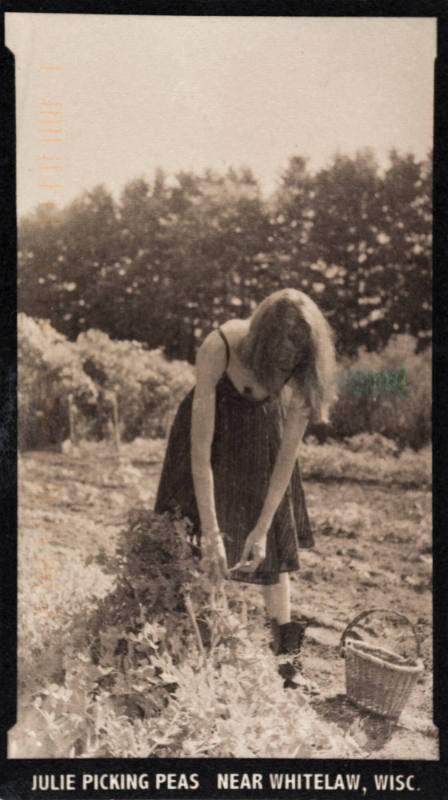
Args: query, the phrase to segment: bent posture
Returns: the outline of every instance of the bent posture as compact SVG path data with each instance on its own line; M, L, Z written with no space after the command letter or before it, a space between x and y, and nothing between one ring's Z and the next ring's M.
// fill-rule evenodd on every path
M287 637L291 619L289 573L299 568L298 547L312 547L313 542L297 458L299 446L310 418L326 421L332 394L334 366L334 351L330 329L318 307L307 295L293 288L273 293L261 303L249 319L232 319L207 336L198 351L196 385L180 405L170 435L154 510L161 512L176 508L192 522L201 542L202 554L207 560L212 575L260 584L268 613L277 629Z

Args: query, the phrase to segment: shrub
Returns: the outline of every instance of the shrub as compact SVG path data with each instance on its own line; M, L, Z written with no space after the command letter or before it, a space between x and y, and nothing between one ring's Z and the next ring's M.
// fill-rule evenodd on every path
M319 444L310 436L300 449L300 463L303 477L313 480L352 480L394 484L416 488L431 487L432 480L431 463L431 448L428 446L416 452L408 448L401 452L393 451L393 441L388 445L387 440L377 440L376 436L364 435L354 437L355 445L351 448L349 439L344 443L330 442ZM364 444L363 449L359 449L361 436ZM372 449L376 449L376 454L372 458Z
M98 330L92 330L79 334L76 344L77 351L83 361L84 369L102 389L102 398L107 391L114 391L117 396L121 435L125 441L130 441L138 436L159 437L166 435L176 408L181 400L193 384L193 368L185 362L167 360L160 350L149 351L144 344L134 341L111 340L108 335ZM101 429L97 437L101 439Z
M131 441L135 436L157 437L166 436L172 418L180 401L193 384L193 369L186 362L168 361L159 350L150 351L141 343L129 341L113 341L102 331L91 330L81 334L75 343L69 341L46 322L19 314L18 326L19 348L19 443L20 449L34 449L44 445L61 443L70 433L68 402L68 396L72 394L74 422L77 437L96 440L108 437L112 424L112 403L115 396L117 401L120 433L124 441Z
M340 375L340 395L332 411L330 427L309 426L309 434L324 442L329 437L341 439L363 433L377 433L394 441L402 449L407 446L417 450L427 444L431 436L431 349L415 354L416 339L408 335L400 335L393 338L381 352L374 353L361 349L355 361L342 361ZM387 384L375 392L374 380L378 385L380 377L405 368L405 385L402 381L396 391L387 391ZM370 382L366 381L365 392L360 385L362 375L373 378Z
M50 444L59 442L68 437L69 428L68 395L72 394L76 403L81 407L95 406L98 395L98 389L95 383L85 372L75 345L55 330L44 320L35 320L20 312L18 316L18 389L19 445L23 450L37 448L44 443Z
M392 440L385 437L378 433L373 434L365 433L361 433L344 440L345 445L353 452L364 452L371 453L378 457L398 456L399 449L396 443Z

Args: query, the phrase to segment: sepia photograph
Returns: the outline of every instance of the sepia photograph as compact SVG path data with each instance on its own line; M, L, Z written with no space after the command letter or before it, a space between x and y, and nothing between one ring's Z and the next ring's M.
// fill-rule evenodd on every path
M18 468L17 722L8 732L7 759L351 759L350 775L293 770L235 778L218 775L217 790L332 790L362 793L356 760L438 761L440 740L433 707L432 285L434 69L437 52L437 19L428 17L178 16L7 12L5 44L15 60L17 206ZM79 791L195 790L199 779L194 771L144 784L142 773L116 773L113 763L103 773L83 775ZM35 771L33 791L72 791L69 778ZM375 776L375 792L417 789L412 774L393 787L387 774Z

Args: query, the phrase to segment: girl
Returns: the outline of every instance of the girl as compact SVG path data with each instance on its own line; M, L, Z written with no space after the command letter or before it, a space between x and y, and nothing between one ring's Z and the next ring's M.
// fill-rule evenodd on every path
M311 547L313 543L297 459L297 452L310 416L317 421L326 421L333 392L334 368L334 350L330 328L316 305L306 294L294 289L285 289L276 292L264 300L248 320L232 319L208 335L197 352L197 384L181 403L171 430L155 506L157 512L176 509L191 521L200 538L203 557L207 560L210 574L216 579L229 575L232 579L261 585L267 612L273 621L274 652L297 651L302 633L291 620L289 572L299 569L298 546ZM287 384L290 396L286 415L279 395Z

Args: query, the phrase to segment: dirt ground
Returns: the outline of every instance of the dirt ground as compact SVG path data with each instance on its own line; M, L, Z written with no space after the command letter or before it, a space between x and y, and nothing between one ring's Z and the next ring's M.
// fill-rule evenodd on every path
M431 493L427 490L406 489L396 486L348 481L305 481L305 491L316 542L314 549L301 551L301 571L293 576L293 612L308 621L301 656L301 671L295 679L307 694L319 715L352 734L373 759L438 759L437 729L432 725L432 602ZM80 451L67 447L65 452L36 452L23 454L20 459L19 512L21 533L25 538L34 532L37 520L57 523L51 530L54 552L65 555L68 570L71 553L76 552L86 558L113 547L116 535L125 522L127 512L136 505L152 508L163 454L163 443L137 441L133 444L122 446L120 459L107 447L92 445ZM415 624L420 640L424 669L397 724L354 707L345 697L345 662L340 653L340 637L346 626L361 610L384 607L402 612ZM365 625L365 630L356 629L362 636L406 655L415 654L413 635L409 626L394 625L392 617L378 615ZM246 597L250 616L261 621L257 628L260 647L269 647L269 636L257 587L240 585L234 589Z

